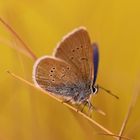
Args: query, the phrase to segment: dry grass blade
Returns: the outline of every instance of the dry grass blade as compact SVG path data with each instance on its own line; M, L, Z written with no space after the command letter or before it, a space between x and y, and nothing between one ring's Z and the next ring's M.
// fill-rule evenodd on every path
M131 101L129 105L128 110L125 117L123 122L122 125L121 129L120 130L119 134L120 138L119 136L118 140L121 140L121 136L122 136L126 127L128 120L129 119L131 114L136 102L137 97L139 93L138 91L134 93L132 97Z
M13 47L12 43L8 40L0 36L0 43L1 43L10 47L13 48Z
M37 58L36 56L27 45L16 32L13 28L0 17L0 21L8 30L15 38L16 39L18 40L27 52L28 53L29 53L31 58L34 60L38 59Z
M26 51L28 50L23 49L17 45L15 41L13 41L13 42L6 39L0 36L0 43L9 47L16 50L17 51L21 52L22 53L26 56L27 56L32 59L32 58L29 52Z
M114 135L103 133L97 133L100 135L110 136L114 136L114 137L123 139L128 140L133 140L133 139L123 136Z
M128 131L124 134L128 135L133 136L136 134L138 134L140 127L140 121L138 121L140 120L136 121L134 125L130 128L128 129L130 130L126 130Z
M51 94L50 94L42 89L37 87L33 84L18 76L13 73L12 73L9 71L7 71L8 73L16 79L22 81L24 83L25 83L30 86L37 89L38 90L45 94L46 94L52 98L63 104L69 108L76 112L82 116L86 119L90 121L92 123L98 127L103 131L110 135L112 135L116 140L116 135L114 134L110 131L104 127L100 124L95 121L91 118L87 116L87 115L80 111L75 108L69 104L65 102L64 102Z

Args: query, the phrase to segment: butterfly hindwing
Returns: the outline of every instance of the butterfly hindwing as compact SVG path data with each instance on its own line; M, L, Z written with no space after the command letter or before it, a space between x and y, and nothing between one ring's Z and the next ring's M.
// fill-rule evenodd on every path
M50 57L42 57L36 62L34 66L33 77L34 83L38 86L42 88L47 91L48 91L57 95L61 95L68 96L70 89L76 85L79 81L79 80L75 72L73 71L71 66L62 60L56 58ZM71 94L70 96L72 96Z

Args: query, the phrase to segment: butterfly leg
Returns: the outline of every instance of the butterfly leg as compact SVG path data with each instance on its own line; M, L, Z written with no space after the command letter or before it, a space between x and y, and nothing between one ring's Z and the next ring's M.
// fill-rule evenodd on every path
M79 111L83 112L84 109L87 104L86 100L85 102L81 103L77 105L77 111ZM83 105L82 109L80 109L80 106Z
M67 103L71 102L73 98L72 97L68 99L64 99L63 98L62 103Z
M89 101L91 100L87 100L88 104L88 114L91 118L92 117L92 113L93 109L97 112L103 115L106 115L102 110L92 105L93 104Z
M68 103L75 99L75 97L76 99L79 94L80 93L78 93L74 96L68 98L70 99L66 99L64 96L64 100L63 98L62 103Z
M91 118L92 116L92 112L94 107L93 106L90 101L91 100L87 100L88 108L88 114Z
M88 103L89 102L85 101L83 103L83 107L82 107L81 111L82 113L85 107Z
M86 100L82 102L83 103L77 104L77 113L79 111L83 112L84 109L88 102ZM76 100L77 100L77 98L79 95L79 93L78 93L71 99ZM83 105L82 109L80 109L80 106Z

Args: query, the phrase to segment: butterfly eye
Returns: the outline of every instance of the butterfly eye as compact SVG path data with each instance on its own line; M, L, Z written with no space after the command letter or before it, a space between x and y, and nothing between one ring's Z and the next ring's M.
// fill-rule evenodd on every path
M97 87L93 86L92 87L93 94L96 94L98 90Z
M93 88L93 92L97 91L96 90L94 86Z

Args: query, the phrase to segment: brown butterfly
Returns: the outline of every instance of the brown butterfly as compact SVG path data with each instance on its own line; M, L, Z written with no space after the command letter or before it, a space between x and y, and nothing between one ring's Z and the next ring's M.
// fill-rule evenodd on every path
M90 99L91 99L91 95L94 95L97 91L97 86L95 86L96 76L97 78L98 62L99 58L98 49L97 45L95 44L92 45L87 31L85 27L79 27L65 36L62 40L57 46L55 51L53 57L47 56L42 57L38 59L35 63L33 70L33 80L35 84L35 85L56 96L63 99L71 102L75 104L79 104L88 103L89 108L93 107L92 106Z

